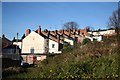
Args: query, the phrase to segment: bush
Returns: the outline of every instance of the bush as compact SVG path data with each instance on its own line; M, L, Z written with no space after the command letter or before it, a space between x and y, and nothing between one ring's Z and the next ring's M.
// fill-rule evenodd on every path
M21 73L26 73L28 71L24 68L20 67L8 67L10 68L5 68L2 72L2 76L3 78L8 77L12 75L18 74Z
M2 58L2 68L7 68L13 66L11 67L17 66L15 67L19 67L21 62L20 60L13 60L9 58ZM7 63L7 64L6 65L6 63Z
M85 38L82 43L82 45L84 45L91 42L91 40L87 38Z
M63 44L63 51L62 49L63 53L70 52L73 50L73 46L72 46L69 44Z

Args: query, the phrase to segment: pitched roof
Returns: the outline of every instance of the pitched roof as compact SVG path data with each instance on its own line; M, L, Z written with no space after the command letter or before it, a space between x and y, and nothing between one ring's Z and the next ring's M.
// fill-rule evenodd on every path
M58 38L56 37L58 36L55 36L47 32L48 33L43 32L41 33L47 37L47 38L50 37L48 38L59 43L63 44L63 41ZM59 34L59 36L60 36L60 35Z
M2 42L11 42L11 40L10 40L4 36L3 38L2 36Z
M48 38L56 42L63 44L63 41L58 39L57 36L56 37L53 31L51 35L51 32L46 29L42 31L39 35L40 35L45 38ZM35 32L38 34L37 29Z
M56 41L56 42L63 43L63 38L68 38L68 39L75 39L76 36L75 35L78 35L79 36L81 34L81 35L86 35L89 36L89 33L87 32L87 28L84 29L83 30L79 29L79 30L73 29L73 30L72 29L69 29L69 30L64 30L64 29L61 29L61 30L49 31L47 29L44 29L42 32L40 27L40 33L38 33L38 30L39 28L35 32L42 36L42 37L51 39L51 40ZM59 35L59 38L58 38ZM82 33L82 34L81 33Z
M11 41L3 35L2 40L2 48L4 48L12 44L12 41Z

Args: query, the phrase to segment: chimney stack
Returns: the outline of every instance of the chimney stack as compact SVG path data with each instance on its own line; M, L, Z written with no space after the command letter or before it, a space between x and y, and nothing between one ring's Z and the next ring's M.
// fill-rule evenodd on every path
M76 29L73 29L73 32L76 32Z
M48 31L48 39L50 35L50 31Z
M85 27L84 31L84 35L88 34L87 33L87 28Z
M80 30L78 30L78 34L80 34Z
M58 33L57 38L59 44L60 41L60 35Z
M55 32L56 36L57 34L57 29Z
M39 26L38 29L38 34L41 34L41 26Z
M64 28L62 31L62 34L64 34Z
M31 30L29 29L27 29L26 32L26 37L29 33L30 35Z
M69 36L71 33L71 29L69 29Z
M73 29L73 33L75 36L76 32L76 29Z

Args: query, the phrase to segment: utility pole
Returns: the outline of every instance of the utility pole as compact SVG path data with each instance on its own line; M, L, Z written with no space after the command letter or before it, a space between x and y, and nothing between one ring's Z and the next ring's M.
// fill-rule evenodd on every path
M17 51L18 39L18 32L17 34L16 45L16 53L17 55Z

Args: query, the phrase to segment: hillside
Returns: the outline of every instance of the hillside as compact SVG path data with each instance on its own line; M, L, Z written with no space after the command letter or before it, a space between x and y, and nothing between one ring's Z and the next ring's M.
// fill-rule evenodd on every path
M85 44L78 44L76 43L74 47L64 46L63 53L59 55L48 55L47 59L41 62L39 62L39 64L34 67L27 68L25 71L25 72L18 74L14 74L10 76L7 76L7 78L56 78L77 78L118 78L118 74L119 68L118 61L119 57L118 55L119 51L118 39L120 39L120 38L116 39L115 35L114 37L103 38L105 39L101 42L93 41L95 42L91 42L87 41L83 43ZM5 76L5 73L4 74Z

